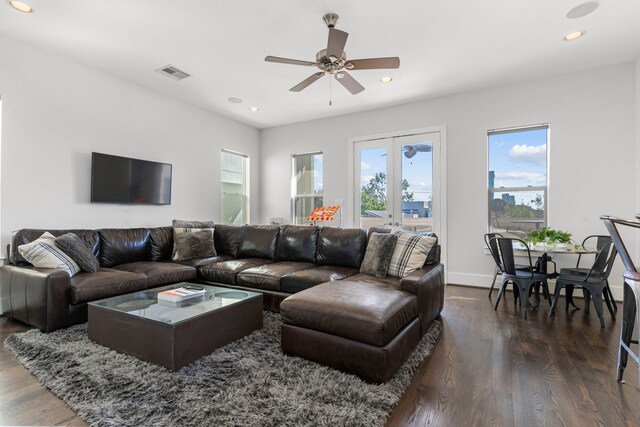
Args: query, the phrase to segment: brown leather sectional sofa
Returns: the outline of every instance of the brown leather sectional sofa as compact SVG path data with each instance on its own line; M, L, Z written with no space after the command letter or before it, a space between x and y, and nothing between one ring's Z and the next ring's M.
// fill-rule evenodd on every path
M10 264L0 267L0 293L3 312L6 316L28 323L46 332L87 321L87 302L117 295L184 281L214 282L234 288L263 292L265 309L283 312L282 351L355 373L370 381L381 382L390 378L442 310L444 298L444 268L439 262L439 244L432 250L424 267L401 279L392 277L381 278L359 273L366 248L367 236L363 230L296 226L235 226L215 225L215 240L218 256L177 262L171 261L173 237L172 227L87 230L21 230L14 234L9 251ZM29 266L17 251L17 246L36 240L45 231L57 236L72 231L89 244L102 266L96 273L80 273L71 278L63 271L39 269Z

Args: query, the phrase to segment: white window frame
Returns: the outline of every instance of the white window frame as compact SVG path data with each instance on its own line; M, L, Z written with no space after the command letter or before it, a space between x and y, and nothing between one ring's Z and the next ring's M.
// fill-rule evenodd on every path
M249 175L250 167L250 158L247 154L226 149L222 149L220 159L221 186L220 189L220 201L221 223L224 224L229 224L224 216L224 203L223 203L225 192L224 193L223 164L223 157L225 154L238 156L244 158L244 164L243 185L244 193L230 193L227 195L238 195L243 196L243 213L242 224L248 224L250 220L250 179ZM228 171L232 173L236 171Z
M549 214L549 201L548 192L549 187L550 143L551 125L548 123L539 124L513 127L496 129L491 129L487 131L486 148L487 146L487 186L487 228L488 232L494 232L492 224L491 213L491 203L494 193L509 193L543 191L543 201L544 211L543 222L539 227L547 227ZM489 185L490 157L490 147L489 138L493 135L513 133L530 131L540 129L546 129L546 186L510 187L495 187L491 188Z
M292 167L291 180L291 224L296 225L305 225L307 222L297 223L296 220L297 216L295 211L296 207L296 201L299 199L313 199L321 196L324 204L324 184L322 194L314 194L316 193L308 194L298 195L296 185L296 166L295 164L296 158L306 156L312 156L321 155L323 158L323 169L324 169L324 155L322 151L312 151L314 152L296 153L291 155L291 163ZM323 180L324 182L324 170L322 170Z

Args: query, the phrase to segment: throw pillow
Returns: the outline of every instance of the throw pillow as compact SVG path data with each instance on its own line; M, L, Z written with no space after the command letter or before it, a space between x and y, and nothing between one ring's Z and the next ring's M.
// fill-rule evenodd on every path
M197 231L177 234L174 239L177 250L173 260L178 261L211 256L215 256L214 242L212 236L212 232L208 230L204 230L202 231Z
M216 256L216 252L214 242L214 221L191 221L173 220L174 247L173 250L172 259L178 261L176 260L192 259L190 258L185 258L184 255L179 252L179 247L177 241L179 235L184 234L198 232L209 232L210 236L211 244L205 246L210 249L205 253L203 250L202 255L196 257L205 257Z
M82 271L89 272L96 272L100 266L98 260L83 240L74 233L67 233L55 239L55 245L78 264Z
M432 247L437 241L436 237L425 236L396 230L393 234L397 235L397 240L388 271L388 275L402 278L417 269L422 267Z
M55 238L50 232L45 232L41 237L28 244L20 245L18 248L19 253L30 263L37 268L56 268L65 271L71 277L80 272L79 266L67 255L55 245Z
M392 256L394 252L398 236L394 234L383 234L374 232L370 235L363 261L360 269L360 273L369 274L382 278L386 277L388 271Z

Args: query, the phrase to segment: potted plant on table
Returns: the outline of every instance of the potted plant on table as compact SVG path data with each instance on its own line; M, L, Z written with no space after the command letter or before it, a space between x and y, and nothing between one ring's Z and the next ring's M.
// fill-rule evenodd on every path
M573 245L571 240L572 234L568 232L545 227L541 228L541 229L530 232L528 236L532 245L535 246L562 248L570 249Z

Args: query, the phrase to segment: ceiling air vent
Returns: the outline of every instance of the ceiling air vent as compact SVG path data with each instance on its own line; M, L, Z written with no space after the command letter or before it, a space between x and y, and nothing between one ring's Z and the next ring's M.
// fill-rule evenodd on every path
M175 80L181 80L190 76L191 75L171 65L168 65L155 70L156 71L166 76Z

